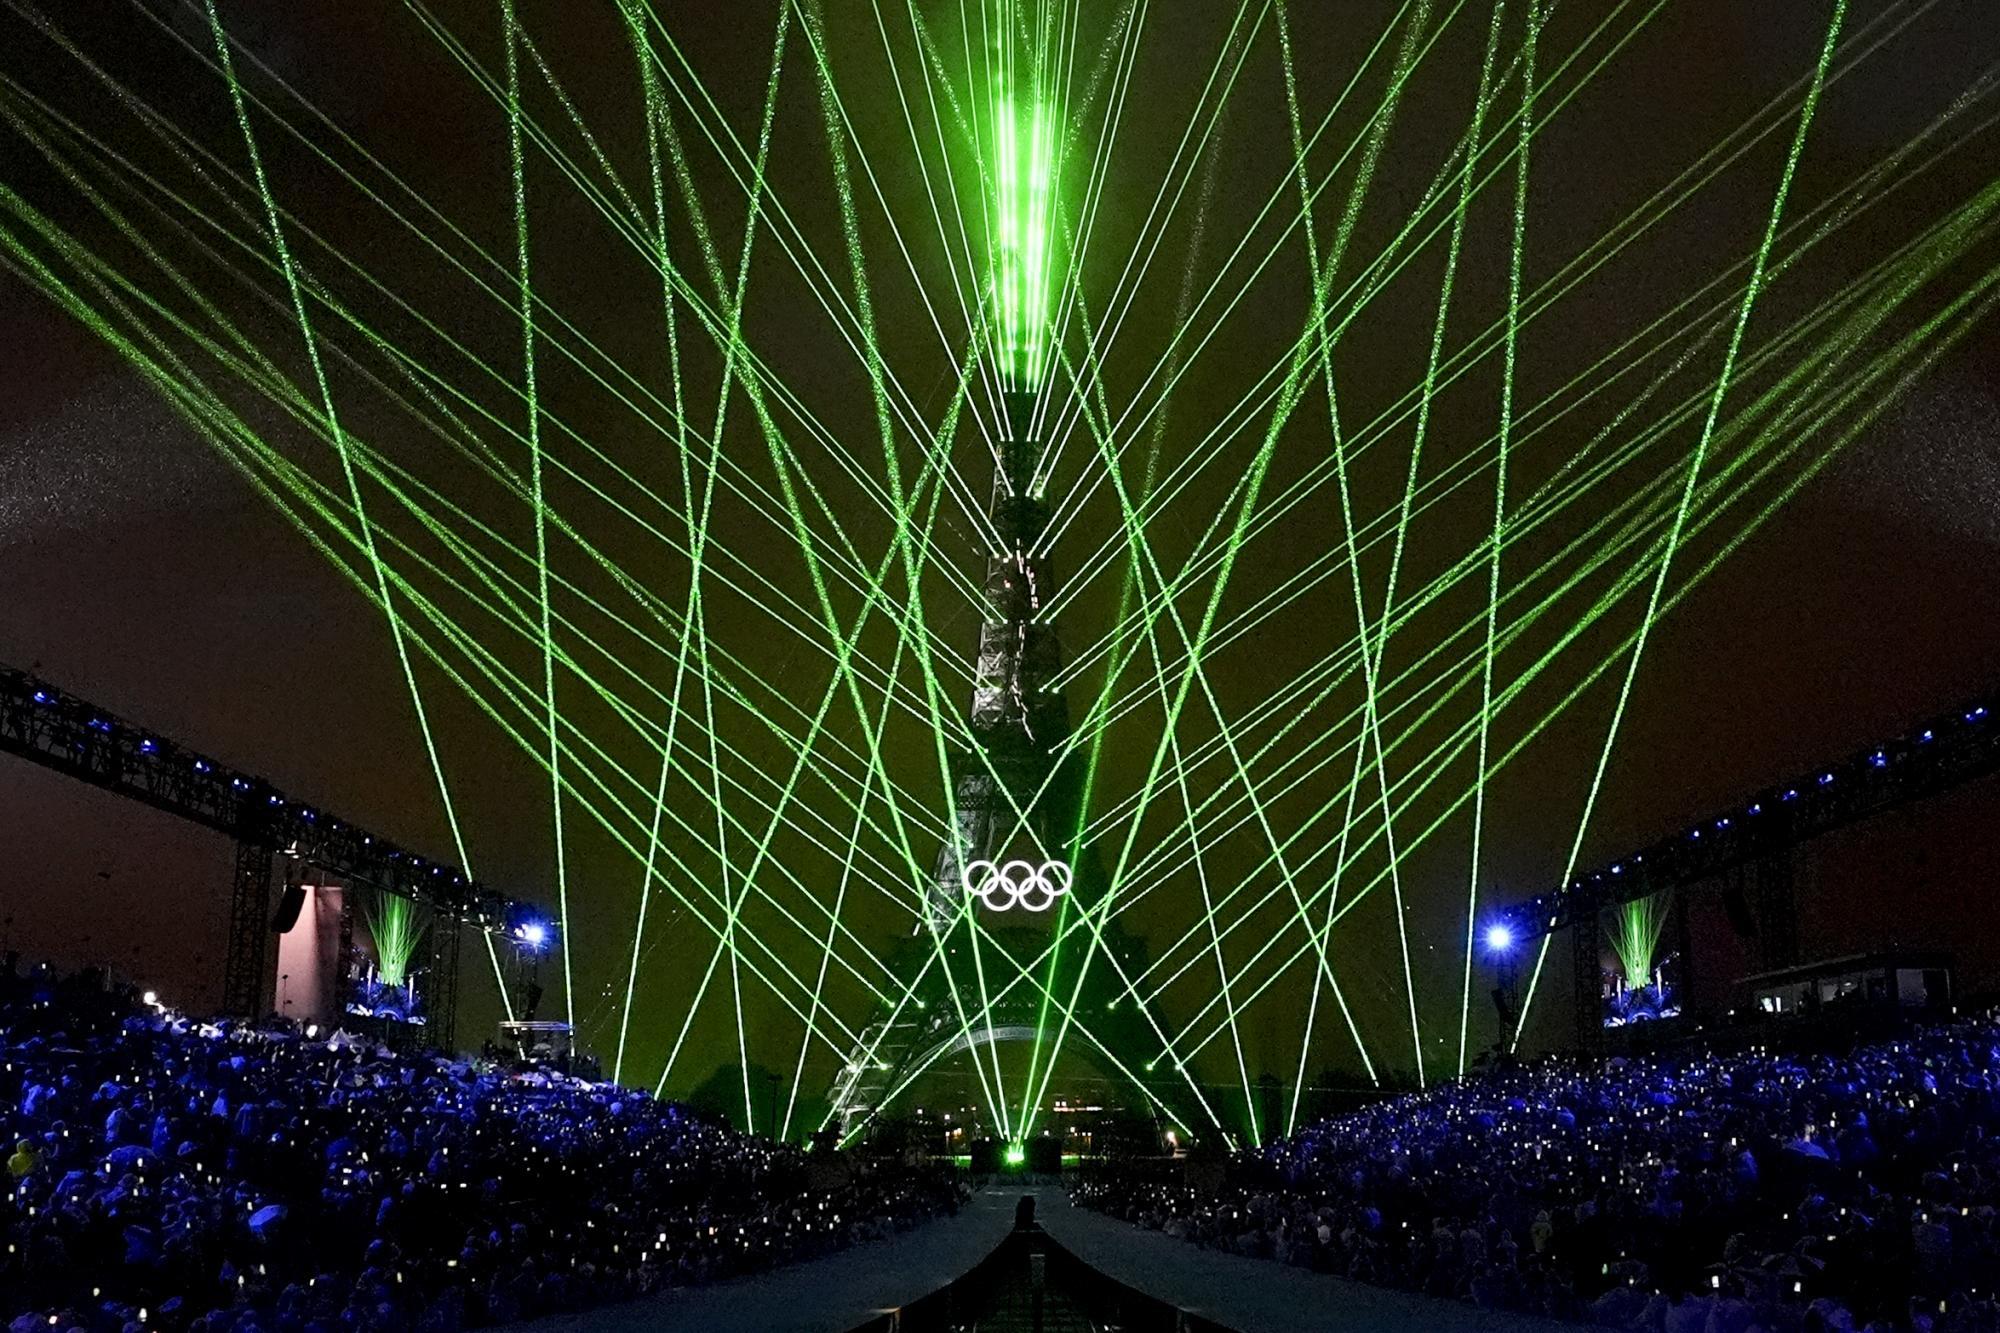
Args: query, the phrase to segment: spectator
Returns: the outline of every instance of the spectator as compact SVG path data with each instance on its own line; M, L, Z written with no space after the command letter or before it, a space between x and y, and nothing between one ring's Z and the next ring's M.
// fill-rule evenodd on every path
M1651 1333L1895 1329L1956 1333L2000 1330L2000 1225L2000 1024L1988 1016L1828 1054L1787 1054L1763 1048L1503 1068L1319 1123L1237 1160L1217 1189L1124 1173L1079 1182L1076 1201L1209 1247L1286 1260L1350 1278Z
M107 994L102 986L34 972L0 980L0 1133L15 1144L1 1214L0 1292L13 1327L227 1333L299 1328L318 1333L437 1333L619 1300L797 1261L911 1226L963 1201L951 1174L880 1164L813 1187L800 1151L742 1135L629 1089L543 1072L517 1072L374 1047L342 1033L309 1041L293 1031L199 1024Z

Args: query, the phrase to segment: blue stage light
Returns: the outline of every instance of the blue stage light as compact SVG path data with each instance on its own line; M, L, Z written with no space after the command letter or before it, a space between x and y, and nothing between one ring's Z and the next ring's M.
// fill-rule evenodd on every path
M1484 936L1486 947L1491 953L1501 954L1511 951L1514 943L1514 934L1510 926L1500 923L1494 923L1487 928Z

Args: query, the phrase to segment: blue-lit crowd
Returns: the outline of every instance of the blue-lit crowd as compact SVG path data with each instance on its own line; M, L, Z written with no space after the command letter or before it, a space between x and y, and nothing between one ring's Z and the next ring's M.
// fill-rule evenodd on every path
M0 971L0 1241L0 1319L12 1333L75 1329L191 1333L440 1333L620 1300L787 1264L896 1231L961 1206L961 1186L946 1172L823 1160L743 1135L627 1089L541 1072L396 1052L341 1034L305 1033L285 1025L223 1027L191 1022L84 975L66 978L9 964Z
M1077 1202L1196 1243L1495 1308L1551 1315L1651 1333L1824 1333L1839 1330L1993 1333L2000 1328L2000 1028L1990 1016L1809 1055L1764 1049L1526 1065L1475 1076L1318 1123L1216 1171L1147 1178L1130 1172L1088 1178L1074 1188Z

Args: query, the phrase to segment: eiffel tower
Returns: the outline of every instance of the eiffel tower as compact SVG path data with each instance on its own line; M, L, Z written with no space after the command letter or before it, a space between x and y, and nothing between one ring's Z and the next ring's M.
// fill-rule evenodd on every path
M1065 896L1068 916L1090 908L1104 889L1102 872L1088 851L1069 862L1079 824L1080 764L1058 761L1071 734L1067 699L1055 682L1064 662L1057 626L1041 615L1054 590L1049 559L1036 551L1051 515L1031 484L1044 452L1034 429L1035 395L1011 390L1003 395L1007 422L988 510L999 546L988 562L968 728L973 748L951 755L953 835L941 844L908 956L912 973L940 948L949 967L932 965L908 1004L882 1010L860 1032L858 1046L838 1072L828 1096L836 1124L852 1127L882 1108L912 1075L960 1051L996 1043L1033 1041L1044 1018L1052 1028L1074 993L1076 1018L1118 1048L1129 1068L1137 1069L1159 1042L1129 1005L1117 1006L1117 978L1102 950L1115 950L1128 969L1139 961L1137 944L1112 923L1101 926L1100 954L1076 990L1088 938L1078 931L1055 955L1055 967L1038 960L1055 934ZM982 927L989 995L982 999L972 953L974 927ZM987 1002L1024 968L1036 979ZM1070 1050L1087 1047L1072 1027ZM1172 1090L1147 1078L1158 1097Z
M1008 427L996 469L989 512L1000 549L989 561L984 586L986 613L979 632L969 727L979 754L958 755L953 780L957 839L941 846L926 903L926 926L939 935L950 930L973 883L973 867L1062 864L1074 826L1074 793L1055 793L1053 755L1070 738L1067 699L1053 684L1064 658L1055 624L1038 616L1052 589L1048 558L1033 554L1050 518L1046 500L1032 494L1033 475L1041 460L1041 447L1029 426L1035 406L1033 395L1011 390L1004 395Z

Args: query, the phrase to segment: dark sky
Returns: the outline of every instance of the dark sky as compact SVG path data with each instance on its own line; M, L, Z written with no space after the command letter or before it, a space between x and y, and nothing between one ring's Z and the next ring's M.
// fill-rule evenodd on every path
M115 353L17 273L0 277L0 655L437 856L453 850L382 616ZM1689 533L1670 595L1792 481L1810 478L1651 634L1582 853L1585 867L1818 759L1845 752L2000 681L2000 336L1974 328L1848 442L1889 382L1848 403L1828 425L1786 425L1755 447L1792 446L1720 521ZM497 13L489 6L231 0L222 11L250 54L281 75L353 140L286 108L352 167L362 145L414 192L366 176L441 253L265 118L258 123L275 191L315 234L300 263L390 341L494 417L477 433L520 467L519 318L445 257L487 248L501 283L514 243L505 115L423 17L465 43L465 58L500 77ZM1231 6L1155 2L1138 42L1081 288L1094 323L1116 291L1132 302L1104 361L1106 396L1121 414L1167 353L1185 288L1245 295L1167 399L1161 473L1200 455L1217 422L1240 426L1148 524L1170 570L1188 558L1263 438L1227 412L1298 336L1308 285L1274 16L1248 6L1241 72L1164 225L1147 220L1185 133L1208 123L1202 83L1227 49ZM2000 171L1999 107L1981 78L2000 60L1986 0L1852 5L1852 54L1867 53L1826 91L1786 219L1809 214L1845 223L1778 278L1757 306L1744 354L1839 309L1853 282L1959 209L1963 220L1839 365L1830 387L1854 383L2000 260L1976 196ZM1542 75L1562 92L1617 48L1534 141L1523 279L1532 292L1795 81L1810 75L1831 7L1825 3L1558 4L1542 36ZM666 396L657 275L541 150L530 147L530 222L537 293L630 378L619 389L544 349L551 502L629 576L678 607L687 562L633 508L679 536L679 478L658 414L635 396ZM0 903L15 945L63 961L110 959L196 1008L215 1000L229 847L17 764L0 765ZM840 464L882 472L866 373L799 271L849 282L824 127L805 35L794 24L781 85L768 179L786 220L759 233L745 339L839 448L784 409L807 475L871 563L888 548L883 515ZM828 4L832 77L874 174L858 203L884 352L913 409L935 427L966 338L919 162L941 171L936 132L914 151L867 6ZM27 0L0 3L0 182L176 311L186 306L21 132L64 115L86 137L70 149L99 184L154 174L134 209L172 188L265 255L254 193L213 187L37 27ZM1777 126L1521 334L1517 401L1536 404L1755 249L1795 120ZM475 871L512 892L553 899L548 776L426 660L419 668ZM1490 785L1481 893L1513 898L1562 871L1623 674L1623 658ZM243 161L226 93L174 35L206 49L206 23L162 0L45 5L55 28L232 170ZM734 272L745 196L701 126L754 139L777 11L766 4L659 8L713 108L675 107L726 268ZM1342 273L1388 247L1466 128L1489 10L1438 3L1451 22L1412 77ZM522 0L521 20L623 181L643 198L647 179L632 52L610 7ZM1304 500L1243 548L1222 612L1241 612L1342 542L1324 391L1315 378L1272 455L1267 501L1301 486ZM1391 407L1422 378L1446 237L1433 233L1345 332L1336 356L1342 417L1349 431ZM638 870L628 852L573 810L570 855L578 1014L602 1049L623 993ZM1455 1050L1470 812L1461 810L1402 865L1428 1062ZM344 424L491 531L482 549L531 541L527 511L346 365L333 372ZM1220 707L1233 720L1355 632L1344 569L1209 661ZM1333 937L1336 961L1366 1042L1385 1069L1408 1067L1401 956L1385 891ZM662 718L674 655L583 604L619 585L553 537L562 597L605 654L587 667L622 702ZM715 592L708 633L769 692L809 708L823 691L826 657L773 622L770 592ZM653 914L634 1019L632 1060L650 1082L711 954L707 933L669 909ZM1673 477L1700 435L1699 412L1510 546L1502 580L1554 558L1564 570L1587 563L1565 547L1642 485ZM267 268L258 295L162 224L146 234L316 403L282 285ZM1397 7L1372 0L1292 15L1300 98L1310 128L1333 105ZM1513 182L1510 165L1469 212L1447 350L1503 315ZM1517 502L1547 482L1679 352L1649 363L1558 421L1523 418L1509 494ZM1072 652L1100 640L1123 566L1088 558L1119 531L1109 488L1097 487L1053 553L1057 575L1091 573L1059 620ZM1408 591L1466 559L1491 523L1491 473L1483 471L1413 527L1400 585ZM1437 398L1424 476L1491 453L1501 358L1489 356ZM713 522L718 559L811 604L798 549L758 507L724 493ZM1638 624L1644 588L1586 633L1493 725L1494 749L1509 747ZM1307 159L1322 252L1336 233L1356 160L1338 156L1382 95L1393 36ZM1241 1019L1246 1061L1289 1080L1311 971L1293 965ZM1970 792L1938 834L1971 847L1931 889L1963 900L1991 889L1993 792ZM249 427L330 486L342 484L330 447L237 381L217 379ZM562 685L602 768L650 788L656 767L610 702ZM1384 672L1397 673L1485 607L1483 574L1428 603L1395 631ZM1714 385L1741 273L1705 297L1712 336L1618 440ZM1157 694L1108 733L1100 797L1123 800L1143 782L1162 722ZM1363 520L1394 514L1410 452L1403 418L1351 466L1352 502ZM734 1012L719 978L692 1027L681 1088L736 1059ZM413 565L409 577L538 689L536 650ZM1125 922L1153 950L1200 922L1200 886L1180 874ZM1613 567L1583 581L1500 657L1504 683L1584 613ZM790 1071L798 1021L746 980L752 1061ZM795 817L772 845L800 879L776 891L831 896L838 863ZM1207 848L1211 886L1276 883L1253 825ZM783 777L788 750L740 709L723 708L737 775ZM1725 425L1787 370L1830 362L1830 333L1750 367L1725 404ZM936 755L922 726L894 724L885 758L910 791L937 795ZM969 653L976 611L934 568L923 589L935 632ZM1275 903L1231 939L1225 966L1261 980L1256 947L1301 937ZM719 364L682 309L690 417L712 420ZM1330 797L1348 750L1302 785L1271 791L1270 815L1289 831ZM734 395L726 457L771 488L771 463L748 402ZM539 76L529 75L528 113L585 165L591 152ZM1059 455L1051 495L1082 494L1104 472L1079 431ZM1397 820L1409 839L1469 787L1465 758ZM1172 1029L1216 991L1211 960L1156 1002ZM754 906L744 919L797 968L815 964L798 930ZM871 948L908 931L881 894L848 909ZM973 539L946 503L932 560L975 571ZM686 199L670 203L670 248L707 291ZM1362 698L1348 679L1274 758L1330 727ZM1352 1070L1354 1045L1321 1014L1312 1067ZM1119 7L1086 3L1079 91ZM1169 789L1141 828L1141 850L1176 838L1179 796ZM440 544L372 490L389 533L438 559ZM1157 390L1124 422L1129 478L1151 435ZM1415 734L1419 751L1470 717L1477 684ZM1830 929L1844 946L1882 901L1859 893ZM822 779L797 798L836 825L852 812ZM906 16L888 28L904 80L920 60ZM1387 580L1387 544L1362 558L1372 611ZM1180 722L1184 745L1218 734L1198 697ZM827 996L858 1026L869 1006L836 975ZM1225 1038L1199 1060L1204 1079L1237 1076ZM1718 471L1755 451L1724 429L1708 465ZM1197 801L1234 775L1217 763L1189 773ZM962 437L954 461L984 491L979 445ZM466 1001L475 1032L494 1016L483 977ZM1539 1037L1562 1036L1566 1007L1539 1001ZM1127 255L1161 240L1150 267L1121 289ZM388 362L350 330L340 344L376 371ZM1087 669L1070 690L1080 715L1104 678ZM856 747L861 733L843 698L834 733ZM1510 5L1501 59L1518 51L1520 4ZM895 637L878 626L863 652L886 663ZM1102 131L1102 100L1078 133L1091 153ZM921 461L906 428L897 443L907 473ZM1198 619L1205 580L1176 600Z

